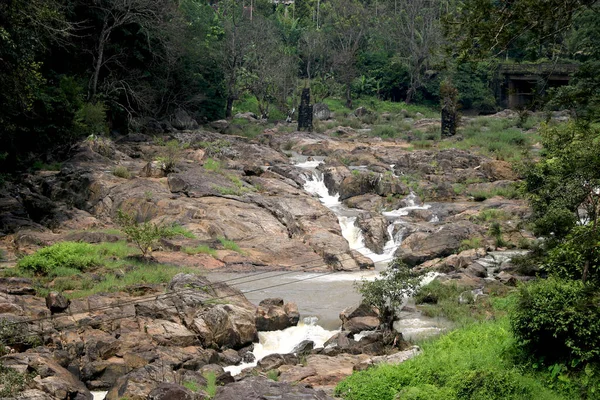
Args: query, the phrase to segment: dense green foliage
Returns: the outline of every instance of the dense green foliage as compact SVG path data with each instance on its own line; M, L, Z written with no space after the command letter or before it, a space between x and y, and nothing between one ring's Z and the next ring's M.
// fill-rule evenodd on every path
M252 9L234 0L224 0L215 4L202 0L98 0L91 6L85 0L13 0L0 4L0 104L1 143L0 167L5 170L31 165L37 154L45 153L44 162L53 163L65 155L69 144L78 138L110 132L152 131L172 120L181 109L200 122L234 115L235 111L248 111L248 99L258 115L281 120L297 106L300 89L309 85L315 102L340 97L349 108L361 97L439 105L440 83L449 78L457 88L461 108L488 112L496 110L494 82L498 63L544 60L581 62L581 68L571 86L560 90L554 104L571 108L578 116L594 120L598 102L599 29L595 1L539 2L524 0L509 3L469 0L436 3L426 0L388 0L372 2L361 0L299 1L286 6L266 0L255 0ZM558 15L562 20L540 24L538 19ZM500 17L492 20L486 17L495 13Z
M564 398L548 389L531 375L525 374L512 362L510 351L512 340L507 319L503 318L497 321L470 325L465 328L451 332L434 341L422 343L423 355L398 365L384 365L354 374L337 386L336 393L349 400L438 399L542 399L546 400Z
M100 260L92 245L85 243L65 242L62 242L46 247L31 255L26 256L19 260L17 267L22 270L40 275L60 276L71 271L84 271L99 265Z
M169 282L174 275L181 272L190 273L198 273L195 269L172 265L155 263L139 257L139 250L122 241L113 243L91 244L65 242L44 248L30 256L26 256L20 261L24 266L2 272L2 276L21 276L32 278L38 296L43 296L50 291L50 283L53 290L61 292L65 290L65 295L70 298L79 298L98 293L113 292L144 283L157 284ZM64 266L56 261L70 261L68 265L87 266L82 269ZM64 245L63 249L70 250L66 256L63 251L57 252L55 246ZM29 266L48 271L47 273L38 272ZM91 264L88 260L95 260Z
M554 362L558 361L567 362L598 361L600 357L600 308L597 304L600 300L600 294L591 286L582 284L581 281L550 279L540 281L521 287L516 309L512 316L513 331L519 344L527 348L530 353L541 357L546 362Z

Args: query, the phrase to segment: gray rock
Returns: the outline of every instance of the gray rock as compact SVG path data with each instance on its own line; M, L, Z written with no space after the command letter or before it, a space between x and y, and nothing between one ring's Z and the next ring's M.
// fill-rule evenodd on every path
M186 388L182 386L172 383L162 383L157 387L151 391L147 398L149 400L195 400L195 396L193 392Z
M70 300L66 299L63 295L57 292L51 292L46 296L45 300L47 308L51 311L51 314L60 313L66 310L69 306Z
M175 111L175 112L171 119L171 124L175 129L182 130L191 130L199 128L198 122L191 117L185 110L179 109Z
M290 400L332 400L334 399L326 395L324 391L312 389L302 385L294 385L289 383L277 382L261 377L249 377L240 381L218 388L216 395L213 400L263 400L267 399Z
M296 345L292 351L292 353L299 355L306 354L310 353L314 348L314 342L309 340L303 340L297 345Z
M313 106L313 119L316 120L327 120L331 118L331 113L329 108L326 104L322 103L315 103Z

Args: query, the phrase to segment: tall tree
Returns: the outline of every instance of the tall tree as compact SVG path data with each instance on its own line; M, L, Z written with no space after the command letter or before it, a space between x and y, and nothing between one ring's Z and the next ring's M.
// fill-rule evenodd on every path
M346 106L352 109L352 100L351 87L353 79L357 76L357 70L356 66L360 50L365 41L368 30L368 20L363 4L356 0L333 0L326 5L330 6L327 8L323 24L328 37L329 37L332 54L333 68L338 79L345 87Z

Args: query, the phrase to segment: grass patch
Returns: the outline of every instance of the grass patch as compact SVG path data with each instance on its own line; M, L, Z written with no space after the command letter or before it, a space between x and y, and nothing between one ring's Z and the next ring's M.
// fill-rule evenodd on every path
M204 163L203 166L205 170L213 172L220 172L222 169L222 163L218 160L216 160L212 158L208 158Z
M207 254L213 257L217 257L217 253L215 249L213 249L207 245L200 245L196 247L186 247L182 250L187 254L190 255L203 254Z
M521 198L522 194L517 186L513 184L505 187L499 187L485 190L481 189L468 191L467 194L473 197L474 201L484 201L490 198L497 196L503 197L509 199L514 199Z
M128 167L122 166L116 166L112 171L113 175L124 179L129 179L131 178L131 174L127 168Z
M191 391L195 393L199 391L200 389L200 387L196 382L192 381L184 381L183 384L184 387Z
M217 389L216 374L213 372L208 372L203 376L206 378L207 382L206 386L202 389L208 394L209 398L213 398L216 394Z
M499 221L507 221L510 217L505 211L496 209L485 209L478 214L472 217L471 219L479 223L483 223Z
M465 126L459 129L459 133L464 139L460 141L450 140L445 140L439 143L439 149L451 148L455 148L467 150L472 149L477 149L482 153L500 160L515 162L527 157L529 150L533 144L540 141L541 137L536 133L525 133L522 128L518 128L518 120L514 119L481 117L471 121Z
M430 283L418 289L414 296L415 302L424 315L431 317L443 317L453 322L459 326L464 326L470 323L485 320L493 312L504 315L508 307L508 303L512 302L512 297L497 297L497 295L506 295L506 288L501 286L491 286L486 290L490 292L495 296L474 297L469 288L459 285L454 282L442 282L435 280Z
M189 230L178 224L173 224L173 225L165 229L165 235L168 237L174 237L178 236L187 238L192 239L196 239L196 236Z
M229 240L223 237L219 237L218 239L223 247L228 250L234 251L243 254L243 252L239 246L238 244L231 240Z
M461 241L461 244L458 250L460 252L471 249L475 249L480 248L483 246L482 238L476 237L474 238L466 239Z
M496 320L482 323L475 323L449 333L441 337L422 344L423 354L413 359L398 365L384 365L355 373L337 386L335 394L349 400L359 400L430 399L434 400L469 399L504 400L509 399L550 400L566 398L546 387L533 373L526 373L514 363L510 355L514 340L510 332L508 318L504 317Z
M215 140L210 142L206 141L196 142L196 146L205 150L205 154L209 157L213 158L215 157L219 157L223 156L226 149L231 146L231 141L220 139Z
M154 263L140 260L131 257L140 254L137 250L124 242L95 244L64 242L47 247L30 256L26 256L18 262L16 269L4 272L4 276L13 275L33 278L37 295L43 297L50 292L50 282L53 290L63 292L70 298L77 298L86 297L94 294L120 291L127 287L143 283L150 284L159 284L168 282L179 272L196 273L197 269Z
M417 112L428 118L432 118L439 117L439 112L434 108L421 105L411 104L407 104L403 102L393 102L380 100L375 97L362 97L353 100L353 109L351 110L345 106L345 99L337 98L328 98L323 101L337 116L339 116L353 112L357 107L365 107L370 110L379 113L402 114L403 117L418 117Z
M26 256L19 260L17 264L17 268L26 273L30 273L35 275L52 276L66 276L67 273L73 274L91 269L101 264L101 260L96 249L93 245L85 243L66 242L62 242L44 248L31 255Z

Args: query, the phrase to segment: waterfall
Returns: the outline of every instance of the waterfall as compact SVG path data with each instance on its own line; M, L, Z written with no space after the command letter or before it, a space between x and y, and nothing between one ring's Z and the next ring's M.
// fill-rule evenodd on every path
M227 366L224 369L234 375L239 374L243 369L256 366L258 361L271 354L284 354L291 353L297 345L303 341L308 340L313 342L315 348L323 347L325 342L340 330L331 331L323 328L316 324L317 320L315 317L307 317L296 326L279 331L259 332L259 343L255 343L253 353L256 359L252 362L244 363L234 366Z

